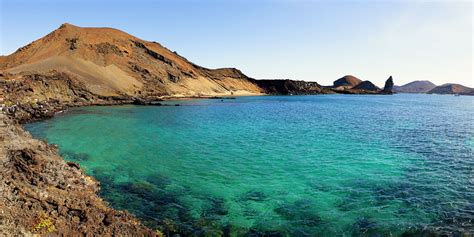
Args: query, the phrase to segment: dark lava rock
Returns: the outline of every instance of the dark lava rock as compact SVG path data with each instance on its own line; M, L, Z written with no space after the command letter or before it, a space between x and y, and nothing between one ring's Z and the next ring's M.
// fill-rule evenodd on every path
M103 43L100 43L95 45L96 51L101 54L110 54L112 53L121 56L123 56L123 54L121 50L115 45L113 45L107 42Z
M370 91L374 91L381 90L371 82L369 81L364 81L360 83L353 87L352 89L365 90Z
M66 41L70 50L74 50L77 49L78 43L78 38L67 38Z
M311 209L316 205L309 200L300 200L293 203L284 203L280 206L273 210L284 218L291 221L298 221L301 226L307 226L312 227L321 225L322 218Z
M32 138L17 122L10 119L4 114L0 114L0 120L5 125L0 127L0 138L9 133L10 139L0 140L0 178L3 182L0 182L0 225L0 236L30 236L34 235L43 236L157 236L157 233L140 224L139 220L126 212L112 210L97 194L99 190L99 183L93 178L85 175L82 170L78 169L76 164L66 162L59 156L57 148L46 143Z
M377 226L376 222L373 221L364 217L362 217L357 220L353 227L354 227L355 232L366 233L370 230L371 230L377 227Z
M274 79L270 80L254 80L254 82L268 94L294 95L304 95L317 94L321 94L322 90L320 85L316 82L298 81L291 80L287 79L286 80L280 79Z
M77 169L80 169L80 165L78 163L74 162L67 162L67 164L69 167L73 167Z
M268 198L266 194L262 192L258 191L249 191L242 195L240 198L241 201L263 201L267 199Z
M394 84L392 76L391 76L386 80L385 85L383 91L385 93L393 93L393 90Z
M227 99L229 100L236 99L235 97L223 97L216 96L212 97L208 97L207 99L218 99L222 100Z
M163 100L151 100L140 98L133 98L133 104L136 105L147 105L162 106L163 104L159 102Z
M276 231L260 230L252 228L251 228L245 236L252 237L264 237L262 236L269 237L281 237L286 236Z

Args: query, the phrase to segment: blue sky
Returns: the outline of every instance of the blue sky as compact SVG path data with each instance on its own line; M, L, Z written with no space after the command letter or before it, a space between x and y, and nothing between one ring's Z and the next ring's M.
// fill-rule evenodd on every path
M301 1L294 0L256 1L225 1L221 0L203 1L154 1L148 0L106 1L1 0L0 54L6 55L59 27L64 21L79 26L106 26L120 29L145 40L157 41L198 64L209 68L234 67L241 69L247 75L256 78L286 78L317 81L325 85L344 75L351 74L365 80L369 80L381 86L391 74L398 85L414 80L430 80L437 84L453 82L474 87L473 70L473 3L469 1Z

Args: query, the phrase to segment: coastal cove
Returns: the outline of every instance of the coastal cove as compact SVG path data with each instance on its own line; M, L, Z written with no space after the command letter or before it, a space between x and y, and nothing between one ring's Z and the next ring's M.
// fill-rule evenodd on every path
M0 67L0 236L132 236L155 237L382 237L474 237L474 87L471 50L473 5L470 1L119 1L6 1L1 2Z
M471 97L397 94L392 96L346 95L238 97L231 100L193 100L179 101L180 106L141 106L127 105L73 108L48 120L26 124L25 128L34 136L58 145L60 153L66 160L79 163L86 172L101 182L100 195L116 209L127 210L137 216L148 227L160 230L167 235L178 233L184 235L249 235L266 234L304 236L344 234L355 235L376 233L387 235L473 231L472 214L474 210L472 171L474 163L474 103Z

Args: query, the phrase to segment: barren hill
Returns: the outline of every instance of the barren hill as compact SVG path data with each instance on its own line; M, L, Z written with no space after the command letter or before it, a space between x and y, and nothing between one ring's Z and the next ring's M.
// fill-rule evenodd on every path
M357 85L363 81L354 76L350 75L347 75L340 78L333 83L334 87L344 87L351 88Z
M83 83L92 93L103 96L122 95L138 95L153 96L172 95L192 96L201 95L260 94L262 90L237 69L227 68L212 70L195 65L179 55L169 50L158 43L142 40L119 30L108 28L90 28L80 27L69 24L63 24L56 30L7 56L0 57L0 70L6 73L16 74L29 72L44 73L53 70L69 74Z
M421 81L414 81L401 86L395 86L394 89L396 92L407 93L425 93L432 89L436 87L436 85L429 81L425 80Z
M444 84L436 87L427 92L427 93L432 94L451 94L470 95L474 95L474 88L470 88L459 84L453 84L447 83L449 84Z

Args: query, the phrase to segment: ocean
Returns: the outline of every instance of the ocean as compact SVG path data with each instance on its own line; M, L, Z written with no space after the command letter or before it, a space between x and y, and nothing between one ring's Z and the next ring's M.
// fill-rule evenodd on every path
M101 182L100 194L112 207L133 213L148 226L170 236L174 234L204 236L354 236L416 235L431 233L474 233L474 97L418 94L397 94L391 96L369 95L266 96L174 101L165 102L181 106L105 106L74 108L49 120L27 124L26 129L34 136L58 145L61 153L66 160L78 162L85 171Z

